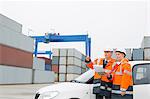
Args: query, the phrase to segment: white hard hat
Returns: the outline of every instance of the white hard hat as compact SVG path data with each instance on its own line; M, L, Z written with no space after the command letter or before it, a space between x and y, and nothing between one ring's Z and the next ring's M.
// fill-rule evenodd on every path
M125 54L126 56L126 50L123 48L118 48L114 51L116 52L120 52Z
M107 48L103 50L105 51L103 52L108 51L113 52L113 49L109 48Z

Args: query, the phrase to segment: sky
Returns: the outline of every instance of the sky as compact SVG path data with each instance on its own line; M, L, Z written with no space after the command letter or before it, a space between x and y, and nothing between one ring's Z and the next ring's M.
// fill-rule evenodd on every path
M17 0L0 0L0 13L22 24L23 28L22 33L26 35L43 35L47 32L53 32L60 33L60 35L82 35L87 34L91 37L92 41L91 46L91 50L92 58L103 57L103 50L106 48L140 48L142 39L143 39L144 35L150 35L150 27L149 29L150 23L150 0L60 0L62 1L56 0ZM85 54L85 46L84 42L72 42L70 43L51 43L46 45L44 44L40 44L40 50L48 50L54 48L75 48L81 52Z

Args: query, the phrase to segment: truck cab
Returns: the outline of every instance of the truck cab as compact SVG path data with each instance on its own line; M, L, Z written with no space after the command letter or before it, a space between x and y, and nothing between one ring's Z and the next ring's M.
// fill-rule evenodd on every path
M133 83L134 81L133 89L133 93L134 99L142 99L140 98L144 99L148 99L150 96L150 62L146 61L140 61L136 62L132 61L134 62L130 62L133 67L132 66L133 76Z

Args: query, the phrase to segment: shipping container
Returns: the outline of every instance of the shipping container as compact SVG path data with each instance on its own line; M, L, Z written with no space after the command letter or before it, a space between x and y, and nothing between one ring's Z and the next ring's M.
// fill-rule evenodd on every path
M63 65L60 65L59 68L59 73L67 73L67 66Z
M52 56L60 56L60 49L55 49L57 48L53 49L52 50Z
M87 67L85 62L83 60L82 62L82 66L80 67L85 68Z
M45 64L45 70L48 71L52 71L52 65L50 64Z
M139 48L137 49L133 49L133 54L132 52L133 56L133 59L134 61L139 60L144 60L144 49L143 48Z
M52 71L56 72L54 73L59 73L59 66L57 65L52 65Z
M86 57L86 56L82 54L82 59L80 60L85 61Z
M52 60L46 57L38 57L38 58L46 60L45 61L45 70L47 71L51 71L52 69Z
M81 74L81 67L73 65L69 65L68 67L67 65L67 74Z
M63 73L59 74L59 82L65 82L66 80L66 74L61 74Z
M58 82L59 80L59 74L57 73L55 73L55 82Z
M2 26L7 28L11 30L12 31L20 33L22 32L22 25L19 23L1 14L0 15L0 26L1 24L0 28Z
M4 65L0 65L0 84L31 84L32 82L32 69L22 68L11 66Z
M52 59L52 65L58 65L59 63L59 57L57 56L53 56Z
M33 69L40 70L45 70L45 60L43 59L39 59L41 58L34 57L33 60Z
M67 65L73 65L80 66L81 68L82 63L80 62L83 62L79 59L75 57L68 57L67 60Z
M55 80L55 76L54 72L50 71L45 71L37 70L33 70L33 83L53 83Z
M82 56L81 52L77 51L79 50L73 49L68 49L68 55L66 56L71 57L75 57L80 59L81 61L82 58Z
M144 36L141 46L143 48L150 48L150 36Z
M66 65L67 63L67 57L60 57L59 60L59 64L62 65Z
M63 57L61 56L66 57L67 55L67 49L60 49L60 55L58 56Z
M126 58L130 60L132 60L132 50L129 48L124 50L126 50Z
M144 60L150 60L150 48L145 48L144 51Z
M14 32L10 30L5 27L0 26L0 44L6 45L11 47L19 49L24 51L31 52L33 53L34 47L34 39L32 38L19 33L12 33Z
M10 47L0 44L0 53L1 51L0 60L0 64L5 65L15 66L19 67L28 68L32 68L33 62L33 55L32 53L21 50L14 48Z
M45 60L45 64L51 64L52 62L52 60L48 58L44 57L39 57L37 58L44 59Z

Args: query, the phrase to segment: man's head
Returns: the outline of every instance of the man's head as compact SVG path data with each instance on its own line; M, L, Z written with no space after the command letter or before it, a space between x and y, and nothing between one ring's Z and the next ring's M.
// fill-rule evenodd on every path
M113 53L113 49L106 49L105 48L104 53L106 59L110 59L111 58Z
M116 60L119 61L120 61L125 58L126 54L126 50L122 48L123 49L119 48L121 49L116 49L115 54L116 52Z

